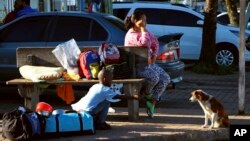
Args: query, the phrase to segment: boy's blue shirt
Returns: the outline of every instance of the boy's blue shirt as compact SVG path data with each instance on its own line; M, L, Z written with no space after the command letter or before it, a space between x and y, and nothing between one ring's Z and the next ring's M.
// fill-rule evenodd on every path
M99 83L92 86L89 90L87 94L76 103L71 105L73 109L74 110L79 111L81 110L86 111L90 111L94 108L100 103L105 100L112 102L118 102L121 100L119 99L113 99L113 97L117 95L110 87L104 85Z

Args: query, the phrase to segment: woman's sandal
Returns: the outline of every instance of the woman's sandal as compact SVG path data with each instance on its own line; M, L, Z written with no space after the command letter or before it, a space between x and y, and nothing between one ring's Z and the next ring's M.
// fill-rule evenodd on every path
M153 118L154 113L155 109L156 100L151 96L153 95L147 95L146 97L145 95L146 101L146 103L147 111L146 111L149 117L152 118Z

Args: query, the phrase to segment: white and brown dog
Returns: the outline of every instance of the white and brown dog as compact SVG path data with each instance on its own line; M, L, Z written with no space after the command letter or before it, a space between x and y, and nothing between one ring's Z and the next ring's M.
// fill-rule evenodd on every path
M203 126L202 127L204 128L208 126L208 119L210 119L211 123L212 124L208 127L210 128L227 127L229 127L229 119L227 114L225 113L223 105L219 102L211 95L208 94L201 90L196 90L191 93L190 101L193 102L197 101L199 103L203 110L205 115L205 122Z

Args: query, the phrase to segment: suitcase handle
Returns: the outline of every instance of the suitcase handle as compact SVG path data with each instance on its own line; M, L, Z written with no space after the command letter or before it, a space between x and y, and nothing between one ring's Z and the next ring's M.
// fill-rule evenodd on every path
M77 111L73 110L66 110L65 113L79 113Z

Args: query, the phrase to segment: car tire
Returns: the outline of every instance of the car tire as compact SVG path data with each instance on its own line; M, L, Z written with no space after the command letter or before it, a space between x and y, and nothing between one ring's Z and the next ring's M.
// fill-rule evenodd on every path
M217 65L221 65L228 66L237 65L238 63L238 49L237 51L236 47L229 46L225 47L225 46L223 47L217 47L215 58L215 60L217 64Z

